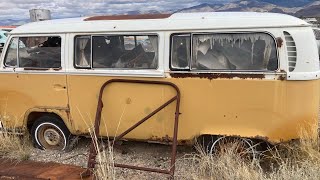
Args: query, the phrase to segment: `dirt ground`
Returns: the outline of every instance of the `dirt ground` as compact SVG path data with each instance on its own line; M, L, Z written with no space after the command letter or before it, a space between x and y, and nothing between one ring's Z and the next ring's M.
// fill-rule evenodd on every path
M165 169L169 169L171 157L171 146L167 145L146 143L138 142L124 142L120 145L115 146L114 151L115 162L118 163L142 166L152 168L150 167ZM57 162L59 163L75 165L83 167L87 167L88 151L91 143L91 139L86 138L82 138L74 149L69 152L51 151L46 151L34 148L32 150L30 160L45 162ZM163 179L167 179L168 175L133 170L118 168L116 168L116 175L117 179ZM178 146L177 152L177 156L175 176L176 179L186 179L183 173L187 172L188 167L188 163L185 156L196 152L193 147L183 146Z
M152 168L150 167L165 169L169 169L170 160L171 154L171 146L167 145L156 144L137 142L124 142L120 145L115 147L114 152L115 162L118 163L142 166ZM87 138L81 138L78 143L73 150L69 152L53 151L46 151L34 148L32 150L30 160L45 162L54 162L79 166L83 167L87 166L88 153L91 139ZM184 173L187 173L190 168L191 164L189 162L188 158L192 154L198 153L193 147L185 146L178 146L176 164L175 179L188 179L188 176ZM116 179L129 179L133 180L148 179L168 179L168 175L133 170L118 168L116 168ZM319 123L320 121L320 115L319 117ZM320 107L319 110L320 113Z

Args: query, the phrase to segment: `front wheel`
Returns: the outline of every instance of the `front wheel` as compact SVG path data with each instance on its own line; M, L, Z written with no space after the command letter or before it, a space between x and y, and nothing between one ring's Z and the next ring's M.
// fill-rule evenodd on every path
M31 133L32 139L35 145L40 148L42 149L53 150L63 150L61 151L68 149L69 141L71 137L71 133L70 132L63 122L59 119L55 117L51 116L43 116L36 120L31 129Z

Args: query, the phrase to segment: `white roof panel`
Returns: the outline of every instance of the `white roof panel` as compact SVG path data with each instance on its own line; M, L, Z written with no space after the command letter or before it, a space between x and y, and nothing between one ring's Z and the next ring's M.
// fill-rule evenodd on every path
M31 23L18 27L11 32L12 34L39 33L49 33L84 32L98 32L143 31L181 30L196 29L227 29L256 28L281 27L310 26L309 24L298 18L291 16L282 14L272 13L241 12L213 12L209 13L176 13L167 18L157 19L132 19L128 20L124 19L120 20L95 20L85 21L85 17L78 18L60 19L45 21Z

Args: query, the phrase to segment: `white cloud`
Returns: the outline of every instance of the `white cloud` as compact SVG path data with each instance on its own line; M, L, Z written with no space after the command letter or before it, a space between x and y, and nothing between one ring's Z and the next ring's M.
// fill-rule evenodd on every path
M162 12L174 11L180 9L196 5L202 2L204 0L174 0L176 1L168 0L90 0L92 1L84 0L1 0L0 5L0 24L3 24L4 20L12 19L14 20L29 19L29 10L32 9L42 8L51 10L53 18L58 18L75 17L91 15L102 14L122 14L131 11L141 11L156 10Z

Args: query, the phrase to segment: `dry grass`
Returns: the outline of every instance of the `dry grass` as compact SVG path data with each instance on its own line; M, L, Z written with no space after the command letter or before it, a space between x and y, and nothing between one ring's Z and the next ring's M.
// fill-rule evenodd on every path
M2 130L4 131L0 131L0 157L12 159L20 161L29 159L31 151L31 147L32 147L30 142L28 136L24 136L20 135L14 130L12 132L8 132L8 130Z
M109 140L106 145L101 138L101 141L99 141L93 129L90 129L89 131L97 153L96 161L97 161L96 167L94 173L95 177L99 180L115 180L116 178L116 173L114 165L113 146L112 147ZM102 151L100 151L100 149L105 149Z
M28 133L21 134L21 132L23 132L23 130L18 131L15 127L17 126L3 128L1 123L0 130L0 157L4 158L13 159L19 161L25 160L29 159L31 151L32 146ZM2 122L11 121L17 122L17 118L13 119L9 118L10 117L5 114L8 114L4 111L0 117L0 121Z
M211 180L220 179L262 179L262 169L257 164L260 162L256 159L249 161L241 157L237 151L239 143L235 142L227 146L230 148L224 148L223 153L209 154L201 148L201 146L196 145L196 150L197 148L198 153L187 155L183 158L184 164L189 164L190 167L187 172L179 174L185 174L181 179L196 179L194 180L203 179L213 179Z
M320 147L318 134L315 128L310 128L310 130L301 131L301 139L298 141L292 142L271 148L259 159L254 159L250 162L240 157L236 151L237 147L237 143L235 143L223 153L217 154L207 154L202 149L198 148L199 153L191 155L184 159L189 163L191 163L191 168L182 179L225 179L254 180L258 179L265 180L304 179L320 179L320 156L319 147Z
M318 134L316 128L309 128L311 129L301 131L301 139L293 142L282 144L268 149L263 155L257 156L252 160L245 159L240 156L238 150L239 143L235 142L229 145L228 148L224 148L223 153L213 154L206 153L200 146L196 146L197 152L185 156L177 160L177 164L176 179L191 179L196 180L205 179L216 180L220 179L255 180L280 180L289 179L298 180L302 179L307 180L320 179L320 146ZM98 154L97 159L98 164L95 173L97 178L101 180L119 179L118 175L121 175L115 170L114 163L113 148L108 144L106 145L110 147L105 151ZM92 134L97 150L102 146L98 139ZM151 175L149 179L153 178Z
M271 172L267 175L267 179L273 179L277 180L284 179L320 179L320 146L318 133L316 128L309 128L309 130L301 130L301 137L299 141L290 143L291 144L285 144L278 148L271 151L272 156L271 156L273 164L272 165Z

